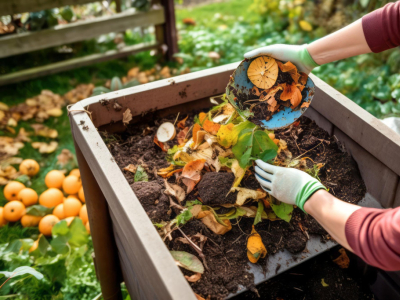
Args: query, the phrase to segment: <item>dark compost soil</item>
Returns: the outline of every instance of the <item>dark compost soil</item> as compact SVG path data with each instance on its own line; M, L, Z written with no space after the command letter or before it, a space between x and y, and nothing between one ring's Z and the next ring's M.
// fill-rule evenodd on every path
M168 199L164 194L164 180L157 175L157 169L169 166L165 158L166 153L153 143L154 135L159 125L166 121L174 122L176 115L162 120L153 120L149 118L142 122L129 126L126 131L111 138L107 133L102 134L113 156L153 223L171 219L177 215L169 207ZM208 268L199 281L190 284L194 292L206 298L209 294L213 300L223 298L229 294L237 292L240 285L256 292L253 274L249 273L246 244L253 222L253 218L242 218L238 220L232 220L232 230L221 236L213 233L201 222L197 220L190 221L181 228L187 236L192 236L199 232L208 238L203 248ZM276 137L285 140L294 157L306 157L307 166L312 167L314 163L325 163L319 173L319 178L334 196L347 202L356 203L365 195L366 189L355 162L348 154L342 152L334 137L330 137L327 133L306 117L302 117L296 126L275 131ZM290 222L264 220L255 226L262 238L268 252L267 258L259 260L258 264L263 268L268 268L268 256L284 249L294 253L306 250L307 236L311 234L319 235L322 241L332 239L314 219L296 208ZM225 190L229 190L233 180L232 174L206 173L203 179L186 198L187 200L199 198L210 203L219 203L221 195L225 195ZM134 174L122 169L130 164L142 165L148 174L149 182L134 182ZM185 251L197 254L191 247L175 238L183 236L177 231L173 231L173 241L166 240L165 244L170 250ZM252 174L243 179L241 186L253 189L260 187ZM185 123L189 125L194 121L192 114ZM189 271L181 269L184 274L191 275ZM171 145L178 143L172 140Z

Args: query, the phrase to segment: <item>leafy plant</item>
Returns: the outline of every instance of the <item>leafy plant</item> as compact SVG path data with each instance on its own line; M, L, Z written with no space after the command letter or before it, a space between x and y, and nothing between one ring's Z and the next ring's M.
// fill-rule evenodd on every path
M93 91L92 96L94 96L119 90L139 85L140 83L136 80L127 81L124 85L118 77L113 77L111 81L110 88L107 88L103 86L99 86L94 88Z

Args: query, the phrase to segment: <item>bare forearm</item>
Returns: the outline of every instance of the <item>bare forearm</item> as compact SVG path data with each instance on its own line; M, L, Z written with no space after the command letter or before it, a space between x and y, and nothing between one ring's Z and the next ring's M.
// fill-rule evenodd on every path
M319 190L311 196L304 206L304 210L309 214L314 217L323 228L339 243L352 252L352 250L347 241L345 233L345 226L348 219L353 212L361 208L361 207L341 201L324 190Z
M307 49L316 63L320 65L335 61L354 56L372 52L368 45L363 31L361 19L338 31L320 39L308 45L307 44Z

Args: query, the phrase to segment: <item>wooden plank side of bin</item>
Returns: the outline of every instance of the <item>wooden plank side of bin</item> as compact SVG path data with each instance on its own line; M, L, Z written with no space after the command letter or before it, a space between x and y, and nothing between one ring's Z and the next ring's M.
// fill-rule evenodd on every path
M28 32L8 35L0 38L0 58L24 53L75 42L91 39L110 32L119 32L129 28L144 27L161 24L165 23L164 13L164 9L162 7L146 12L137 12L130 10L110 16L104 16L93 19L62 25L58 25L52 28L34 32Z
M400 145L400 136L376 118L345 96L323 81L312 74L311 76L316 86L314 99L311 106L339 129L347 134L353 140L392 170L395 174L400 175Z
M121 49L115 50L110 50L103 53L98 53L76 58L45 65L7 74L0 76L0 86L10 84L43 76L50 75L65 71L74 69L92 64L123 57L144 51L158 48L158 43L153 42L151 43L142 43L130 46L126 46Z
M92 114L93 122L96 127L117 122L122 120L122 113L129 107L133 116L141 115L146 112L162 109L224 93L229 77L232 73L239 63L234 63L228 65L183 75L150 83L105 94L92 97L81 101L83 107L89 107ZM116 100L123 108L121 111L112 109Z
M196 299L189 285L183 276L144 210L110 153L108 149L88 115L83 110L82 101L71 107L70 121L72 125L74 139L84 156L86 161L89 166L107 201L112 216L117 224L112 225L117 228L119 235L126 237L130 252L127 255L130 265L135 266L134 270L144 294L155 294L157 299L187 299L192 300ZM83 127L80 122L84 122L85 130ZM149 286L149 281L155 283Z
M399 179L399 183L397 187L396 193L393 205L393 207L399 207L400 205L400 176Z
M80 5L85 4L96 1L92 0L0 0L0 16L11 15L21 13L29 12L33 12L69 5Z
M399 182L399 176L388 167L364 149L339 129L335 126L333 133L338 139L342 143L344 144L345 148L358 164L359 169L368 191L372 196L380 202L383 207L387 208L392 206L393 204L396 192Z

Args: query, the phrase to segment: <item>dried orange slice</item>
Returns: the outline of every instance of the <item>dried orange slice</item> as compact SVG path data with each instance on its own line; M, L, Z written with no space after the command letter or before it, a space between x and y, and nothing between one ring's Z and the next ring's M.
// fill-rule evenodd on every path
M277 79L278 75L278 71L279 69L275 59L267 56L262 56L253 60L248 69L247 74L250 80L256 87L264 89L268 89L272 87L275 83Z

